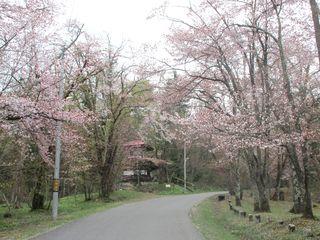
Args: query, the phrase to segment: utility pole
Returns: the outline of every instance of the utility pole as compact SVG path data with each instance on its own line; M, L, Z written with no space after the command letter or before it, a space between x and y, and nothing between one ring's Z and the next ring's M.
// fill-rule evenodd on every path
M60 176L60 172L61 152L61 137L62 125L62 121L58 120L57 119L56 126L56 133L55 154L55 165L54 170L53 185L53 189L52 210L52 216L53 220L56 220L58 215L59 196ZM62 58L61 65L61 76L59 84L59 99L61 100L63 99L64 89L64 74L63 67L64 51L65 51L63 48L61 60Z
M184 192L188 191L187 190L187 181L186 183L187 178L186 163L187 163L186 150L186 142L184 142Z

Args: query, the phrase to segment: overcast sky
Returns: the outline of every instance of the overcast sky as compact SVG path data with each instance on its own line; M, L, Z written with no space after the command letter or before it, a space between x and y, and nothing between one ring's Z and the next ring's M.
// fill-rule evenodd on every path
M112 40L118 42L125 40L130 40L135 44L139 44L147 42L156 43L165 32L168 31L169 24L163 20L161 21L157 18L153 18L150 20L146 19L151 14L153 9L159 7L165 0L65 0L63 2L66 7L66 18L75 18L85 24L85 29L90 32L95 34L99 34L104 32L110 34ZM188 0L169 0L170 6L176 6L186 4L190 1Z

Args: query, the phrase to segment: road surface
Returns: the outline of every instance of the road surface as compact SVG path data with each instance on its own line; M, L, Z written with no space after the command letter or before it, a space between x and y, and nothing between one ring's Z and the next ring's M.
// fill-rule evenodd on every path
M215 193L203 193L201 194L171 196L148 200L141 202L127 204L92 215L66 225L32 239L34 240L202 240L201 236L192 224L188 214L192 206L213 195Z

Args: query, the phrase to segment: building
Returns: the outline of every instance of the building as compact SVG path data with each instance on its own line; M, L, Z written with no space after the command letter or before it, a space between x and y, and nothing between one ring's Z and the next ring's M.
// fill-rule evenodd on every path
M153 149L152 147L141 140L136 140L125 143L124 146L126 158L123 165L122 181L127 182L134 182L140 184L141 182L156 181L163 179L164 175L166 175L166 171L167 161L151 157Z

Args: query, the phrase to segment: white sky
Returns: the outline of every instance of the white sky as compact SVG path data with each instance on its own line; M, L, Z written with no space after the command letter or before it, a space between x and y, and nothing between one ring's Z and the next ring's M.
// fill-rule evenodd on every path
M66 0L62 2L66 7L66 18L75 18L85 25L85 29L91 33L95 34L108 33L111 37L112 41L119 42L123 40L130 40L133 44L150 43L157 43L162 35L168 31L169 24L163 20L162 21L156 18L149 20L146 19L152 12L153 9L159 7L165 0ZM189 0L168 0L171 6L184 5L189 3Z

